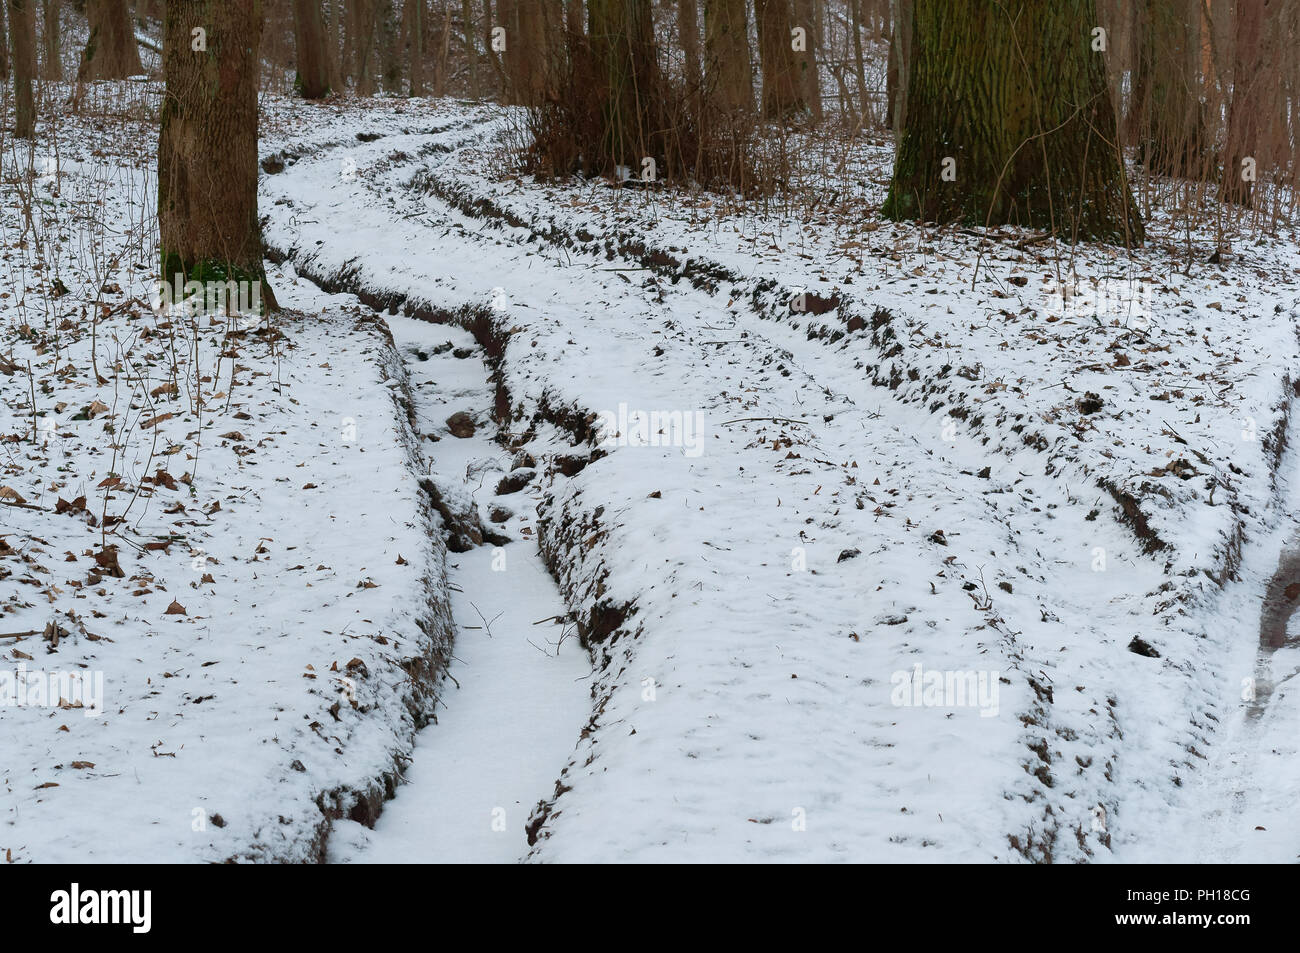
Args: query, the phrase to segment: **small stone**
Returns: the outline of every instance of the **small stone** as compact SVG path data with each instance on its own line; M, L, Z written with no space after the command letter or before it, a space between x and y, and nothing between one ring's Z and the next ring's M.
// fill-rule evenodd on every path
M446 424L452 435L458 438L468 438L474 435L476 427L473 417L466 412L460 411L447 418Z

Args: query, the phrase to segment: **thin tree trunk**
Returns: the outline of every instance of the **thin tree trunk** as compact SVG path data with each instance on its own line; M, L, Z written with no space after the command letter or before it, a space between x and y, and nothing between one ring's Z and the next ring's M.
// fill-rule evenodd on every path
M888 93L886 124L892 126L897 142L907 121L907 94L913 50L912 37L913 25L912 6L913 0L890 0L892 27L889 53L891 68L892 89Z
M480 96L479 73L479 60L472 4L472 0L461 0L461 7L462 27L468 65L470 96L477 100Z
M678 0L677 13L677 29L684 56L684 73L687 89L693 91L698 90L702 84L698 8L697 0Z
M33 89L35 66L35 0L9 0L9 27L12 43L12 72L15 94L15 137L25 139L33 139L35 127L35 111Z
M42 9L44 30L43 41L44 60L42 71L43 78L50 81L61 81L63 77L61 58L60 0L42 0Z
M408 43L410 51L410 77L409 94L413 97L424 96L424 39L425 19L424 0L407 0L409 11Z
M379 47L380 78L385 91L391 93L400 93L402 84L402 64L399 41L399 24L395 0L378 0L377 38Z
M123 79L143 72L133 27L125 0L87 0L87 14L90 31L77 76L79 82L109 79Z
M863 46L861 33L865 26L862 19L861 0L849 0L849 4L851 19L851 27L854 51L855 74L857 81L859 97L859 125L865 124L869 111L869 103L865 75Z
M1089 25L1097 22L1094 0L1004 0L996 5L983 0L914 0L914 61L908 90L907 122L898 149L891 188L882 212L887 218L941 223L1008 224L1049 229L1071 240L1089 239L1137 244L1144 233L1111 132L1115 125L1103 61L1092 51Z
M316 100L324 97L330 92L325 40L326 36L322 20L321 4L315 0L293 0L293 4L298 82L303 99Z
M745 0L705 0L705 32L706 72L710 91L717 106L727 112L750 112L754 107L752 72Z
M7 80L10 74L9 49L6 26L6 4L0 2L0 80Z
M258 82L261 65L259 49L263 23L262 0L168 0L163 31L163 73L165 82L158 153L158 212L163 280L176 280L256 282L268 310L277 308L265 277L262 240L257 207ZM206 50L193 49L192 30L205 29Z
M326 51L326 66L329 86L333 91L342 92L345 86L342 65L343 61L340 56L340 41L343 32L341 28L342 0L326 0L327 19L325 33Z

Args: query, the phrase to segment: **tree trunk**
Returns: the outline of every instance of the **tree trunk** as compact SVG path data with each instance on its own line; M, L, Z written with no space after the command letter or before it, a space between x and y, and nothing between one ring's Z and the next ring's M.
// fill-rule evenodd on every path
M795 53L800 83L800 93L814 120L820 122L823 116L818 58L823 42L820 11L820 0L796 0L795 14L797 21L796 25L805 29L806 51Z
M12 44L12 72L15 94L15 137L25 139L34 138L35 122L35 111L33 89L35 66L35 0L9 0L9 28Z
M60 0L42 0L43 23L44 27L43 42L44 61L42 71L43 78L50 81L61 81L63 77L61 59Z
M407 0L409 7L409 22L408 41L410 52L410 68L409 95L415 97L424 96L424 45L425 19L424 0Z
M529 106L538 106L545 101L547 84L546 67L548 52L546 21L541 0L513 0L510 6L511 26L507 27L509 42L507 53L514 102Z
M687 89L693 91L700 89L702 78L699 29L698 6L697 0L678 0L677 11L677 30L684 57L684 76Z
M761 108L764 119L779 120L804 109L800 88L799 71L792 46L790 9L788 0L755 0L755 9L762 80Z
M907 122L897 152L893 181L882 212L888 218L942 223L1008 224L1049 229L1068 238L1139 243L1144 234L1113 139L1115 124L1102 59L1091 51L1091 29L1097 21L1093 0L1008 0L995 4L982 0L914 0L914 60L908 89Z
M476 99L480 98L479 74L478 70L479 62L473 12L471 0L461 0L461 10L462 26L464 41L468 63L469 89L471 98Z
M327 60L326 37L322 19L321 4L315 0L293 0L293 8L297 61L298 83L303 99L316 100L324 97L330 92Z
M1273 0L1258 0L1251 2L1238 1L1235 10L1233 80L1228 115L1228 126L1220 191L1221 199L1249 207L1253 201L1253 182L1243 178L1243 160L1252 159L1257 167L1262 167L1258 153L1260 126L1266 110L1263 93L1265 66L1263 54L1265 24L1277 5Z
M6 26L6 3L0 3L0 80L7 80L10 74L9 49Z
M110 79L123 79L143 72L129 11L124 0L87 0L87 14L90 31L77 76L79 82Z
M161 243L162 274L165 281L184 280L255 283L268 310L277 308L265 277L262 240L257 205L258 82L261 65L259 50L263 21L262 0L168 0L163 31L163 73L165 82L158 153L158 215ZM205 29L206 51L193 49L192 30Z
M399 29L396 0L378 0L378 14L377 23L379 51L380 77L384 91L391 93L400 93L402 85L402 62L400 54Z
M379 0L349 0L349 36L352 46L354 62L354 75L358 96L372 96L375 89L373 62L373 56L375 37L375 5Z
M1175 176L1199 176L1204 172L1203 161L1208 145L1198 94L1199 14L1195 31L1189 22L1187 0L1145 0L1145 14L1139 58L1139 72L1143 77L1144 98L1137 105L1138 157L1153 174ZM1261 0L1239 0L1239 5L1253 5Z
M865 27L862 15L861 0L849 0L849 6L854 53L855 76L857 81L859 100L859 115L858 124L862 125L866 123L870 110L865 74L862 32Z
M589 0L589 36L601 110L601 132L598 148L598 162L605 172L613 172L615 166L627 166L639 177L643 159L651 156L662 160L661 138L664 125L658 121L658 78L650 0Z
M341 28L342 8L343 0L326 0L327 17L325 33L326 55L326 66L329 88L341 93L345 87L340 49L340 43L343 32Z
M754 109L752 74L745 0L705 0L705 29L706 71L710 91L717 106L727 112L748 112Z
M906 123L907 109L907 95L913 51L912 35L913 31L912 0L890 0L892 27L889 50L890 69L886 124L892 127L898 142Z

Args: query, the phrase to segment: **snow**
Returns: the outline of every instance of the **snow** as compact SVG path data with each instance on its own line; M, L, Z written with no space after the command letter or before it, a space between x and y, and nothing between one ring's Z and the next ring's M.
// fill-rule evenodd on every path
M766 204L528 179L509 159L512 111L470 103L390 100L314 105L268 97L262 145L262 206L277 295L294 310L277 338L177 319L167 328L142 307L147 256L118 255L96 346L104 384L94 383L84 319L57 333L59 318L93 306L100 288L88 279L57 300L18 238L14 198L6 196L4 332L4 484L40 510L4 506L0 588L0 631L64 627L55 655L38 636L17 641L29 664L104 672L105 715L0 708L0 846L22 859L326 859L337 862L573 862L1294 860L1300 841L1286 801L1296 784L1294 648L1260 649L1260 604L1282 554L1297 543L1294 441L1285 441L1299 358L1295 236L1225 234L1223 262L1207 264L1221 240L1157 205L1145 249L1054 248L1023 232L967 233L882 223L868 212L887 179L888 145L856 143L844 195ZM54 499L81 493L115 513L143 486L122 532L140 541L181 534L166 550L121 550L126 578L72 586L54 566L67 551L83 580L100 533L82 514L52 514ZM90 197L109 165L117 220L148 220L149 164L123 147L121 155L64 157L62 190ZM153 453L138 424L168 363L173 329L184 381L210 375L202 417L182 387ZM105 236L58 248L64 282L87 257L111 261ZM32 444L26 360L36 369L38 418L59 421L49 448ZM108 420L136 428L116 464L99 435ZM193 472L193 487L143 484L163 452L172 477ZM1113 311L1059 291L1120 291ZM227 826L191 831L192 809L220 813ZM111 845L90 836L107 815L121 834ZM455 436L446 419L464 411L474 435ZM108 413L72 421L95 398ZM800 186L818 194L812 159ZM128 487L96 487L111 469Z

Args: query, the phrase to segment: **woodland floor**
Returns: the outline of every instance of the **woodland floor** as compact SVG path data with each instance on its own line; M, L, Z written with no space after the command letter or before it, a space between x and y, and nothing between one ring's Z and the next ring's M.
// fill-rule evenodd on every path
M1291 407L1296 397L1300 258L1293 235L1239 235L1215 265L1216 240L1157 207L1144 249L1054 246L1008 229L988 236L883 223L868 213L888 174L888 143L858 142L841 178L804 181L806 202L748 203L598 182L539 183L515 170L509 112L460 102L376 101L315 106L269 97L262 136L262 208L276 294L292 309L272 333L254 321L194 322L148 309L149 125L68 133L53 179L27 187L5 154L0 409L0 632L66 632L0 641L3 665L104 672L103 711L0 706L0 850L15 859L658 860L1103 861L1296 859L1300 840L1288 799L1300 779L1292 679L1300 665L1282 557L1297 540ZM1100 282L1150 313L1084 307L1056 291ZM911 688L923 673L984 675L975 700ZM599 420L662 412L643 439L604 439ZM104 570L113 543L124 577ZM111 816L115 843L94 834Z

